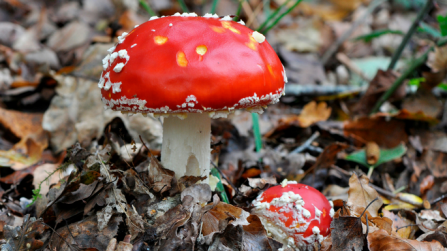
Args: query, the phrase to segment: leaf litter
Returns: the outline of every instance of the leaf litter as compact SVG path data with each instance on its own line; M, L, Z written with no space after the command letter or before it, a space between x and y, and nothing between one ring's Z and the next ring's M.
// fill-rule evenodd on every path
M335 211L331 235L313 250L444 250L447 246L446 120L446 46L435 34L446 34L444 20L447 7L441 3L424 15L421 24L398 59L397 67L386 69L422 6L404 1L375 5L376 1L360 0L344 1L338 0L305 2L290 10L266 36L280 56L290 79L285 90L293 90L259 117L264 148L256 152L251 119L249 112L241 112L231 118L212 121L213 158L222 186L209 186L201 182L205 177L186 176L179 179L159 162L162 125L155 117L128 116L103 109L97 84L102 59L120 34L149 19L149 15L139 7L139 1L93 1L5 1L0 4L0 158L0 250L254 250L291 250L272 238L257 216L251 213L251 203L262 191L284 180L298 181L321 190L333 202ZM239 17L255 30L277 9L284 11L292 1L241 1ZM176 1L170 0L145 1L158 15L170 15L182 11ZM234 15L239 8L237 1L217 1L216 12L220 15ZM213 2L184 1L190 11L209 10ZM426 52L428 56L410 74L405 71ZM384 95L389 95L377 114L370 114ZM403 75L407 81L391 93L387 93Z

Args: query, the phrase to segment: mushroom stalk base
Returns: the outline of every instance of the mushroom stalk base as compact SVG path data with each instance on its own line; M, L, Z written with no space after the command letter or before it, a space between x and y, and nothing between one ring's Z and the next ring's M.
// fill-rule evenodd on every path
M164 119L163 130L163 137L161 157L161 161L164 167L175 172L175 175L177 179L183 176L206 176L207 178L204 182L207 182L210 170L210 153L211 119L207 113L192 113L182 120L175 116L171 116Z

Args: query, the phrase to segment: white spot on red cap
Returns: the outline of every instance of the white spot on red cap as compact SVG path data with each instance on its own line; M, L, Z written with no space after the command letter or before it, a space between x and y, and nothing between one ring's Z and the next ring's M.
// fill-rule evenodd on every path
M259 43L263 43L265 40L265 36L262 34L256 31L255 30L252 34L252 37Z

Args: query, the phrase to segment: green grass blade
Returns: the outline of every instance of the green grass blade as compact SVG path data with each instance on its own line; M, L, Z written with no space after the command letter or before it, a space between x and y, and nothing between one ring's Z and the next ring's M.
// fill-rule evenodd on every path
M437 18L437 20L439 24L442 36L447 36L447 16L438 15Z
M211 170L211 174L219 179L219 180L216 187L216 191L217 191L220 193L222 201L228 204L230 203L224 187L221 180L222 180L219 171L215 168L213 167Z
M152 9L147 3L145 0L139 0L140 5L141 5L150 16L156 16L156 14Z
M246 1L244 0L240 0L238 4L238 8L234 18L233 17L233 21L238 21L240 18L240 14L242 10L242 5L243 1Z
M212 14L214 14L219 1L220 0L213 0L210 12Z
M271 13L270 4L271 1L269 0L263 0L263 9L265 16L269 17Z
M187 6L184 1L185 0L177 0L183 12L189 13L189 10Z
M278 15L282 8L288 4L291 0L288 0L282 4L269 16L267 18L259 27L257 30L257 31L261 31L270 21Z
M287 9L287 10L274 20L272 24L270 25L265 29L259 32L265 34L277 24L283 17L291 12L297 5L303 1L301 0L297 0L294 5Z
M381 30L376 30L364 35L359 36L353 39L355 41L360 41L369 42L373 40L374 39L386 34L394 34L403 35L405 34L401 31L397 30L383 29L379 29Z

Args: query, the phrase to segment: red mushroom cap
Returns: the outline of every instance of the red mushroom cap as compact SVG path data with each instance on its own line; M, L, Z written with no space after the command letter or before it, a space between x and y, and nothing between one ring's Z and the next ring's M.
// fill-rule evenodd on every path
M104 70L98 85L102 90L103 101L108 108L135 113L172 113L226 111L242 108L262 107L278 101L283 92L286 78L284 69L277 55L262 34L253 31L241 24L233 21L228 17L220 19L209 15L198 17L193 13L152 19L138 26L128 33L121 36L117 45L109 50L110 54L103 60Z
M303 247L310 245L314 242L321 242L330 232L330 226L334 212L332 204L328 201L324 195L317 190L309 186L290 181L290 182L285 181L280 185L272 187L266 190L253 202L254 207L254 213L260 217L266 229L276 238L285 244L295 247Z

